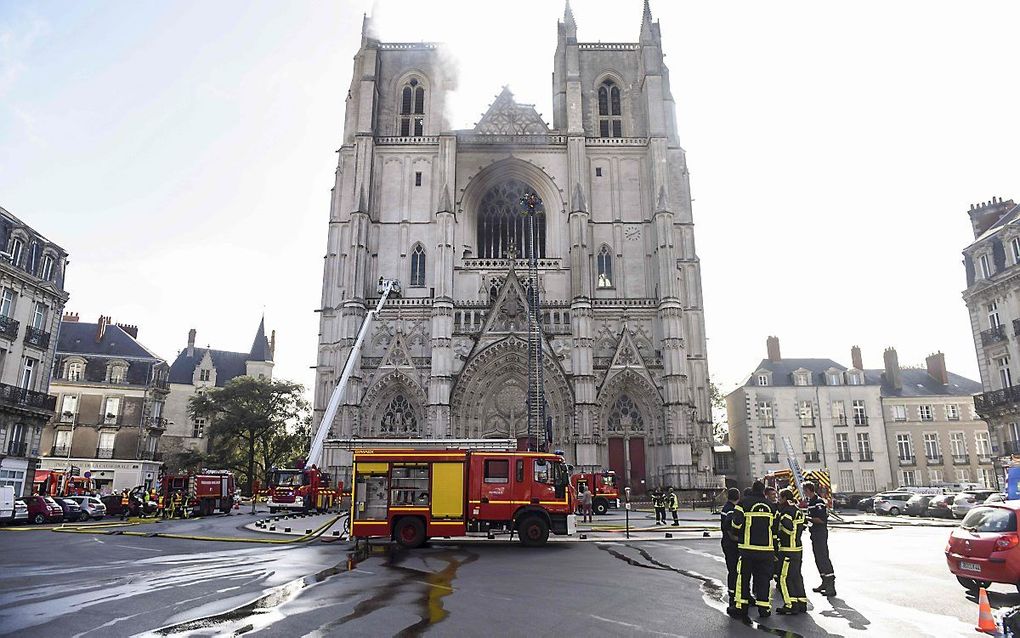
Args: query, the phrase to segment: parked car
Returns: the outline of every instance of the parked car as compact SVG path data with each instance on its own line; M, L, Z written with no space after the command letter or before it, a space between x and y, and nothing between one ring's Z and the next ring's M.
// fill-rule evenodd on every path
M111 516L120 516L122 509L120 492L100 497L102 503L106 509L106 515ZM154 505L143 504L133 491L130 496L129 516L139 516L143 511L146 515L154 513L156 509Z
M75 496L70 498L78 503L82 511L79 521L86 521L90 519L99 520L103 518L106 514L106 507L98 497L92 496Z
M82 514L82 508L77 502L69 498L54 498L53 500L63 509L63 520L66 522L75 522L79 520Z
M959 493L955 498L952 505L952 513L955 518L964 518L972 508L981 503L995 492L994 490L966 490Z
M51 497L34 495L20 498L26 504L29 518L31 522L38 524L49 522L59 522L63 520L63 509Z
M874 497L873 505L874 513L879 514L897 516L906 509L906 504L914 495L910 492L888 492L879 494Z
M984 500L983 504L991 504L1004 502L1007 500L1005 494L1000 492L992 493L988 498Z
M945 552L949 569L967 590L974 592L993 583L1005 583L1020 586L1020 537L1017 532L1017 512L1020 502L1013 501L987 505L976 505L968 511L959 527L952 531Z
M914 494L906 503L903 513L912 516L925 516L927 513L928 504L935 495L925 494Z
M841 509L845 509L850 507L850 496L843 494L834 494L832 497L832 509L835 511Z
M29 522L29 518L27 505L19 499L14 501L14 524L23 524Z
M875 496L871 496L860 499L857 504L857 509L864 512L874 512L874 502Z
M952 507L956 494L944 494L932 497L928 504L927 515L931 517L942 518L953 518Z

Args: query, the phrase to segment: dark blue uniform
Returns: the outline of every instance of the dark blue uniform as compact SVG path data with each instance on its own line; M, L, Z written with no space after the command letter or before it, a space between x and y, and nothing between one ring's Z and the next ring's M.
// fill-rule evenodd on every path
M734 503L727 501L720 510L722 539L721 544L727 568L727 583L729 598L729 606L734 608L735 598L734 600L737 572L737 564L739 557L738 544L732 526L732 517L735 507Z
M810 530L812 549L817 570L822 580L822 584L813 590L829 596L835 596L834 579L834 570L829 556L827 523L828 515L826 502L816 494L808 503L806 518L811 522ZM820 522L813 520L818 518Z
M751 583L753 579L754 602L761 617L770 616L770 588L775 560L775 554L773 530L775 512L771 503L766 500L763 494L753 494L742 499L736 506L731 516L731 526L738 538L737 542L739 555L735 593L735 611L746 617L750 604Z

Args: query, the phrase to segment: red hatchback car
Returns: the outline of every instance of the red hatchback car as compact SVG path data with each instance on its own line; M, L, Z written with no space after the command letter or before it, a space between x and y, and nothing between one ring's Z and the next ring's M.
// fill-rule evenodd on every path
M1020 510L1020 500L977 506L968 512L958 528L952 531L945 552L949 569L966 589L974 591L981 587L987 587L992 583L1002 583L1017 586L1020 590L1020 537L1017 525L1017 515Z
M34 495L20 498L28 508L29 521L40 524L47 522L61 522L63 519L63 509L51 497Z

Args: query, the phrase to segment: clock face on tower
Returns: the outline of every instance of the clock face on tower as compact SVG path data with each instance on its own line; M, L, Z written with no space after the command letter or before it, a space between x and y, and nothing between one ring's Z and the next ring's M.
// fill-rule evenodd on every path
M631 225L625 228L624 232L626 239L631 240L636 240L640 238L640 227Z

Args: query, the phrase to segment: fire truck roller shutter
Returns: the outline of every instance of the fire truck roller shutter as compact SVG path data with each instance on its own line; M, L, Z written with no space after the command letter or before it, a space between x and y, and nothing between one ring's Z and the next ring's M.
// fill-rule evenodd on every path
M432 518L463 518L464 512L464 464L460 462L432 463L432 493L431 514Z

